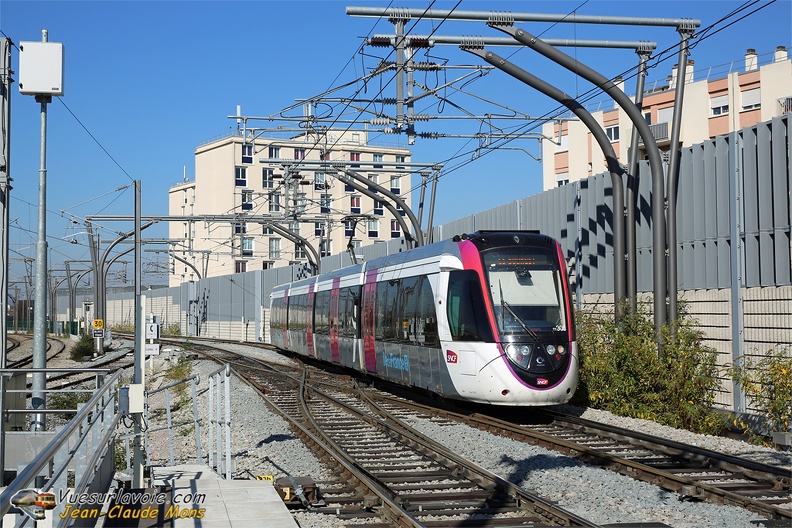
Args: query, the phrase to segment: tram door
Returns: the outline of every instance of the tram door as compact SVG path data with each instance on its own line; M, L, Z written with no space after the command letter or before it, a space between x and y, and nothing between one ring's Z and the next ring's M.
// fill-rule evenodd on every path
M377 372L375 345L375 312L376 290L376 282L377 270L372 270L367 272L363 295L362 324L362 329L364 349L365 369L370 372Z

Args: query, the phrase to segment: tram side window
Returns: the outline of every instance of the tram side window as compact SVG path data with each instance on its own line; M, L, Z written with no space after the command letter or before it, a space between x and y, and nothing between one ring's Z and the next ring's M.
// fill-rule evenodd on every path
M329 320L330 298L330 290L317 292L315 295L314 302L314 332L321 334L329 334Z
M407 344L417 344L416 334L417 288L420 284L420 277L408 277L401 280L400 296L400 300L398 308L400 314L397 325L398 341Z
M476 272L471 270L451 272L449 276L447 314L453 340L468 341L493 341L491 330L486 314L485 305L479 278Z
M397 335L395 326L397 314L398 292L400 281L396 279L377 283L376 296L376 322L375 335L376 339L386 341L396 341Z
M270 322L271 326L281 326L283 323L283 318L282 313L284 309L284 303L283 299L274 299L272 303L272 307L270 313Z
M307 319L306 315L307 301L307 295L298 295L290 299L290 306L288 314L289 322L288 326L290 330L302 330L306 329Z
M355 338L359 335L357 331L358 325L355 317L356 311L356 300L360 297L359 289L355 288L342 288L339 293L339 335L343 337Z
M434 296L433 296L430 283L427 277L422 277L418 288L417 301L416 328L416 344L429 347L435 347L439 346L439 341L437 331L437 318L435 308Z

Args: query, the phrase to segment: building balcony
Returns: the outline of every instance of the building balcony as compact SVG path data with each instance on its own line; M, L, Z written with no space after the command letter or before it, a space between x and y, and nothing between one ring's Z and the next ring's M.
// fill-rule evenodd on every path
M649 125L650 130L655 141L658 142L666 141L670 139L669 132L669 123L667 122L660 123ZM643 145L643 140L639 137L639 144Z
M779 112L779 116L782 116L788 113L792 113L792 97L778 98Z

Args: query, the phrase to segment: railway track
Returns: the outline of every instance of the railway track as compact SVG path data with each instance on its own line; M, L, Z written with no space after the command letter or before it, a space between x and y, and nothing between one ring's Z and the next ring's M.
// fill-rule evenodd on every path
M59 339L47 338L46 343L46 357L47 361L51 360L59 355L64 351L66 346L64 342ZM8 362L6 368L23 368L32 364L34 355L30 354L22 358ZM18 339L9 337L8 340L12 342L14 346L8 350L9 352L21 346L21 341Z
M704 500L741 507L782 523L789 523L792 518L790 506L790 483L792 476L788 470L709 450L554 412L536 410L533 415L542 412L547 418L540 423L519 423L463 409L438 409L435 404L426 405L371 389L370 395L391 412L407 417L406 412L412 412L414 416L432 416L466 424L500 435L548 448L589 463L615 471L677 493L686 500Z
M307 370L298 378L293 368L279 366L271 371L250 359L230 358L228 353L212 353L218 360L232 362L250 384L266 395L269 404L293 424L302 437L325 452L324 461L334 465L345 478L322 487L322 505L312 505L313 510L337 515L343 519L380 516L383 524L367 526L463 526L474 527L509 526L598 526L593 523L511 483L456 455L446 448L424 437L353 388L350 381Z
M738 506L773 519L789 522L792 518L790 487L792 476L788 470L742 458L567 415L553 410L537 410L534 414L541 413L548 417L547 423L521 423L478 413L468 413L442 410L375 390L372 397L385 401L393 411L410 409L414 412L438 416L497 434L541 446L658 486L677 493L687 499L705 500Z

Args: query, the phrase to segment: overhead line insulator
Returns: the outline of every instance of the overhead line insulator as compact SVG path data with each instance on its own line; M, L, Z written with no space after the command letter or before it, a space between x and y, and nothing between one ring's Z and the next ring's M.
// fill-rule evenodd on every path
M432 47L429 38L418 38L412 37L407 41L407 46L411 48L428 48Z
M373 47L392 47L392 41L390 37L380 36L373 36L368 41L369 45Z
M438 63L428 62L413 62L413 69L421 71L433 71L438 70L442 67Z

